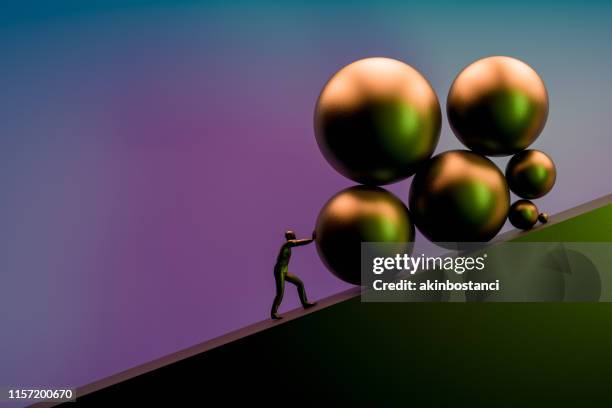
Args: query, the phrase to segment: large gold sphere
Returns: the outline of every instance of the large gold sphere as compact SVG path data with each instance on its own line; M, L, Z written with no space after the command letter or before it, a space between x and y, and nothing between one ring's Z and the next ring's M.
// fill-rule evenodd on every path
M319 256L330 271L343 281L357 285L361 283L361 242L371 242L399 243L392 246L400 252L409 250L408 242L414 242L414 228L407 208L397 197L382 188L365 186L356 186L341 191L332 197L321 209L316 222L316 245Z
M430 240L437 243L487 242L497 234L505 222L509 206L509 190L504 176L494 163L485 157L469 151L455 150L442 153L432 158L418 170L412 182L409 198L409 206L414 222L419 230Z
M430 157L437 145L441 124L441 113L437 96L427 80L417 71L405 63L390 58L367 58L349 64L336 73L325 86L321 93L316 106L314 121L316 140L324 157L339 173L359 183L371 185L382 185L398 181L414 174L416 167Z
M476 61L460 72L451 87L447 101L447 113L452 130L461 142L471 150L484 155L493 156L502 156L514 154L526 148L535 141L545 125L548 113L548 95L543 81L530 66L515 58L500 56L493 56Z

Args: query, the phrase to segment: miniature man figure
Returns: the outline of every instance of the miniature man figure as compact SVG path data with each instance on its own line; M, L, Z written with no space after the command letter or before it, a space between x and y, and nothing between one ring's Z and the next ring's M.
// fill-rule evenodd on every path
M291 247L301 246L309 244L315 240L315 233L314 231L311 239L303 239L297 240L294 231L286 231L285 236L286 242L281 246L274 269L274 274L276 285L276 295L272 306L271 315L271 319L281 319L282 317L278 314L278 310L283 298L285 281L292 283L297 287L300 300L304 309L309 308L317 304L313 302L308 302L303 282L296 276L288 272L288 266L291 255Z

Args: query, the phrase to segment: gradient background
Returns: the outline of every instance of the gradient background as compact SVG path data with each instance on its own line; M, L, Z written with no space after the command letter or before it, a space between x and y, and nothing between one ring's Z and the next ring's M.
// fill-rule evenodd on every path
M386 56L404 60L428 77L443 104L454 76L474 59L496 54L515 56L529 63L543 77L550 94L550 116L545 130L532 147L546 151L558 164L557 186L536 204L553 214L611 192L612 142L607 124L612 116L612 25L612 5L593 1L476 3L458 5L434 0L418 6L399 2L266 2L126 1L5 1L0 6L0 267L0 386L79 386L268 317L273 291L272 268L285 228L292 228L301 236L310 235L318 210L332 194L353 184L334 172L319 154L311 127L315 100L328 77L347 63L368 56ZM296 251L290 268L302 278L313 300L348 288L323 268L313 246ZM444 121L438 152L461 147ZM282 310L297 306L297 296L290 286ZM389 187L406 201L409 181ZM494 160L503 167L508 158Z

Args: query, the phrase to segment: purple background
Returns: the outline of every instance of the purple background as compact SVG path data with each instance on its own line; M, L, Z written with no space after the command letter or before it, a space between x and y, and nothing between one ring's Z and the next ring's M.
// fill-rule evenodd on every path
M408 62L428 77L444 105L448 89L456 74L471 61L492 54L512 55L525 60L541 74L549 89L551 108L547 127L533 146L549 153L558 164L558 186L536 204L551 214L610 193L610 121L612 56L609 48L611 5L597 2L456 6L449 2L434 2L419 7L383 2L375 4L334 2L284 5L277 3L229 5L198 2L145 1L65 2L40 3L8 2L0 13L0 179L2 186L0 222L0 324L0 386L81 385L266 318L274 292L272 268L285 228L293 228L301 238L310 234L320 207L336 192L353 184L333 171L319 153L312 132L312 112L318 94L329 76L348 62L368 56L389 56ZM295 251L291 269L305 281L310 297L316 300L349 287L324 270L312 245ZM444 121L438 152L460 147ZM297 296L290 286L282 310L297 307ZM389 188L406 201L409 182L402 182ZM507 157L495 161L503 167Z

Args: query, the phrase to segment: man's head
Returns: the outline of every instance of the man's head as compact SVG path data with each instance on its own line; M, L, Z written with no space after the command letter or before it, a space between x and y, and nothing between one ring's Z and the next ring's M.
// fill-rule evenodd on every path
M294 232L290 230L288 230L285 232L285 236L286 240L295 240L296 238L296 236Z

